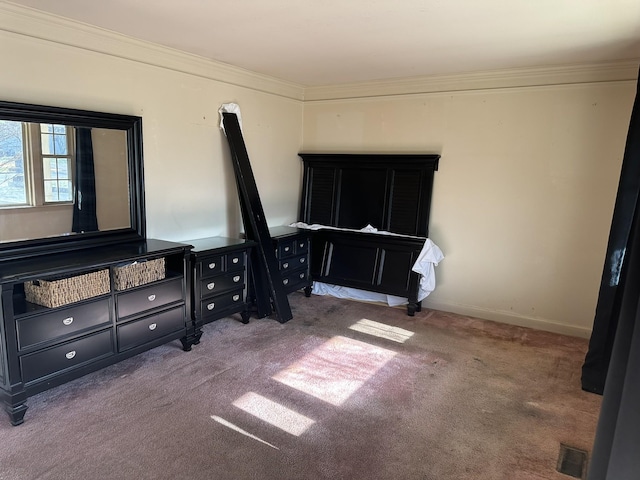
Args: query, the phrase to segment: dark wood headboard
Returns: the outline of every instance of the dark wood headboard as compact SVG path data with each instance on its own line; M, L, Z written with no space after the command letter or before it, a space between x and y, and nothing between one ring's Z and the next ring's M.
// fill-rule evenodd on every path
M300 153L304 166L304 172L300 214L300 221L310 224L319 224L342 228L360 229L369 224L381 230L400 234L427 237L434 175L440 158L438 154L350 154L328 153Z

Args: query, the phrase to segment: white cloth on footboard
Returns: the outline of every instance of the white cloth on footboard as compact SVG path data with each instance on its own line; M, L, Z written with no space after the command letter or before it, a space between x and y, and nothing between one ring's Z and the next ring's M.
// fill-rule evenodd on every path
M423 301L436 287L435 268L444 258L442 251L434 242L427 238L416 261L411 269L420 275L420 282L418 294L418 301ZM385 302L390 306L397 306L409 303L407 298L375 292L313 281L312 293L320 295L329 295L337 297L367 301ZM380 231L369 225L360 230L331 227L315 224L310 225L303 222L290 223L290 227L304 228L313 230L324 229L347 230L388 235L407 236L384 231Z
M421 275L420 282L420 286L418 300L421 301L433 291L436 285L435 276L435 267L444 259L444 255L438 246L429 239L427 238L419 255L412 268L413 271Z

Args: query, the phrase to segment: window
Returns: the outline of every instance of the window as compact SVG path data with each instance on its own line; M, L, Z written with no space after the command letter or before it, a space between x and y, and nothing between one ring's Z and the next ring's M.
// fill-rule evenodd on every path
M40 132L43 172L44 199L45 203L58 202L70 202L72 198L71 171L71 159L68 138L67 127L62 125L48 124L40 124Z
M61 203L70 203L73 199L73 155L72 148L73 128L56 124L36 124L4 120L0 120L0 207L27 206L38 206Z
M24 147L24 131L23 124L19 122L0 120L0 206L15 205L23 205L27 203L27 194L25 178Z

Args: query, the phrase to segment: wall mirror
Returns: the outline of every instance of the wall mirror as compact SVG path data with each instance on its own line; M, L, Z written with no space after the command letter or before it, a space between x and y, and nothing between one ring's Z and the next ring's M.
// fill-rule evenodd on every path
M0 260L36 254L46 250L81 248L106 243L145 239L144 194L142 154L142 117L0 101Z

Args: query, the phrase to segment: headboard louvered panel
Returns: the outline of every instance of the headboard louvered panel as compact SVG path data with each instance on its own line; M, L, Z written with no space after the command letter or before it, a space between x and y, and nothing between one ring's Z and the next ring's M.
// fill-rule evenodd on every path
M309 202L307 219L305 221L310 224L315 223L326 225L332 225L334 221L332 217L332 206L334 199L335 170L331 169L314 169L309 171L309 179L308 188L309 198L314 200Z
M428 237L428 227L434 172L438 167L439 155L431 154L335 154L301 153L304 164L304 177L300 216L300 221L310 224L317 224L358 230L370 224L378 229L400 234Z

